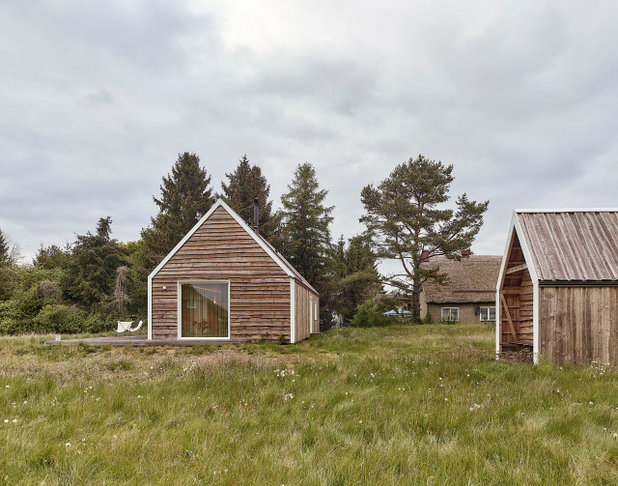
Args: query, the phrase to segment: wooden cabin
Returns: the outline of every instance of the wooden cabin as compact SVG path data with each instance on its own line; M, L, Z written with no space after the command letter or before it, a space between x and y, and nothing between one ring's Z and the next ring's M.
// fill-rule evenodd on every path
M447 275L447 280L444 284L440 284L433 280L429 280L423 283L420 299L421 309L421 317L431 316L432 322L456 322L468 324L484 322L494 322L496 318L495 297L495 289L502 258L498 255L480 255L470 254L459 261L440 256L428 258L421 263L422 268L433 269L437 267L439 272Z
M187 340L211 342L234 342L268 340L294 343L309 337L311 333L319 331L319 294L259 233L258 227L252 228L220 198L212 207L150 274L148 280L148 340Z
M588 364L594 361L604 364L618 365L618 210L548 210L522 211L516 210L513 215L496 291L497 322L496 327L496 349L497 359L506 353L528 351L536 364L540 353L544 354L555 364Z

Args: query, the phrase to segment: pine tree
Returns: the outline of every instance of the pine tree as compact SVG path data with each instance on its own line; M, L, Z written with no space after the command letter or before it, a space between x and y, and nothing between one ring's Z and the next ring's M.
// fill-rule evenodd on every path
M238 165L233 173L225 173L229 183L221 183L223 193L221 197L246 221L250 221L253 225L253 199L258 198L260 232L266 239L271 239L280 224L281 217L279 213L272 214L272 203L269 199L270 187L259 166L250 164L245 154L239 161Z
M371 248L369 239L364 235L358 235L351 238L346 242L342 235L334 248L329 264L329 278L321 296L321 302L336 312L345 322L349 322L354 315L358 306L368 299L374 297L380 289L380 279L377 270L376 258Z
M46 269L63 268L66 264L69 257L70 259L70 247L68 244L65 250L56 245L51 245L47 247L41 245L33 261L33 265L37 267Z
M14 253L11 249L8 238L0 229L0 301L6 300L12 297L15 285L15 269L13 265L15 262Z
M0 229L0 266L9 266L12 262L11 253L9 244L8 239Z
M171 173L164 177L160 187L161 193L161 198L152 197L159 208L159 213L151 219L150 227L143 229L141 235L147 251L144 260L147 270L152 270L173 248L210 208L214 202L210 185L211 177L207 175L206 170L200 167L200 160L196 154L186 152L179 155Z
M293 181L288 187L288 192L281 197L283 208L283 235L284 243L281 248L283 254L298 271L319 291L325 278L327 259L331 244L329 226L333 219L331 214L334 207L328 207L323 204L328 191L324 189L320 190L314 167L309 163L299 164L295 172Z
M117 268L125 263L126 254L115 239L111 239L111 217L99 218L95 235L89 232L84 235L78 235L76 240L72 247L70 256L66 261L66 267L61 282L62 291L65 298L87 309L94 310L101 304L111 301L116 276Z
M450 198L448 193L453 179L453 166L430 160L420 155L399 165L376 187L369 185L363 188L360 197L367 213L360 220L365 223L378 257L397 259L401 264L404 272L386 276L385 281L411 295L413 311L416 318L420 318L420 294L423 282L429 279L444 283L446 275L440 272L438 267L432 268L421 267L421 259L441 255L454 259L461 259L463 250L469 249L483 223L483 217L490 201L480 202L469 201L465 193L457 198L455 210L443 207Z

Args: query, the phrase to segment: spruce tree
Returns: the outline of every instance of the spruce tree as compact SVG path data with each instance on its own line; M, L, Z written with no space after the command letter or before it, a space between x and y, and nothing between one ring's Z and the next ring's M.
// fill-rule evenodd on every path
M144 263L148 271L153 269L174 247L211 207L214 201L210 185L211 179L204 168L200 167L200 157L194 153L185 152L179 155L171 173L164 177L160 186L161 194L160 198L152 197L159 208L159 213L151 219L150 227L143 229L141 234L147 253L144 257Z
M244 220L253 224L253 202L256 197L259 201L259 213L260 233L268 239L272 237L279 226L281 217L278 213L272 214L272 203L269 199L270 187L259 166L251 164L245 154L239 161L238 165L233 173L225 173L229 183L221 182L222 192L221 196Z
M479 203L469 200L465 193L457 198L455 211L443 205L450 199L449 191L453 176L453 166L430 160L421 155L400 164L376 187L369 185L363 188L360 197L367 213L359 220L365 223L377 256L382 258L395 259L401 263L402 271L385 277L385 281L411 295L414 316L420 319L420 294L423 282L429 279L444 283L446 276L437 266L432 268L421 267L421 261L426 257L441 255L454 259L461 259L463 250L469 249L483 223L483 216L488 207L489 201Z
M10 249L8 239L4 233L0 229L0 266L6 266L10 265L12 261Z
M93 311L102 304L110 301L113 292L117 268L125 263L126 253L120 246L117 240L111 238L111 217L99 218L95 235L89 232L84 235L78 235L76 240L71 249L70 257L66 259L66 266L61 282L63 294L66 299Z
M331 244L329 226L333 219L331 214L334 207L325 206L324 203L328 190L320 190L314 167L309 163L299 164L295 172L293 181L288 187L288 192L282 195L281 199L283 206L283 238L284 242L281 248L283 254L291 263L319 292L322 287L325 278L327 259Z

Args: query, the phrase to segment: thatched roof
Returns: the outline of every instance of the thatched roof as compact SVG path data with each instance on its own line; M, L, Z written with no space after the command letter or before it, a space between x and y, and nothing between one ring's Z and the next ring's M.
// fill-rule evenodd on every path
M459 261L448 259L444 257L433 257L421 265L426 268L432 268L439 267L439 272L448 274L448 280L444 286L432 281L427 281L422 285L427 303L476 303L491 302L495 300L496 287L502 256L496 255L471 255Z

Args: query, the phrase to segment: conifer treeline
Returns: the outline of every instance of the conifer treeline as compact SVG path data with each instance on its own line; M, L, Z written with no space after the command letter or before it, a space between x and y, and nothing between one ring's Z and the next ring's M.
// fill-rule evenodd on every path
M147 276L212 206L216 197L223 197L246 221L253 223L253 198L259 198L262 233L320 293L320 322L323 329L329 327L334 319L359 325L374 325L384 322L383 312L386 305L408 306L416 323L420 318L420 293L424 282L430 279L444 284L446 277L439 268L423 266L424 257L441 255L454 259L464 258L482 225L489 201L477 203L463 194L455 200L455 210L448 207L450 185L454 179L453 166L430 160L421 155L400 164L376 186L368 185L361 191L361 201L366 213L360 218L367 231L346 241L343 236L334 244L330 230L333 207L326 205L328 191L321 186L311 163L299 163L281 199L281 209L273 209L269 184L261 169L243 156L234 171L226 174L219 194L212 188L210 176L196 154L186 152L179 155L169 174L163 177L159 197L153 197L159 211L141 232L141 238L136 242L121 243L111 237L112 217L99 218L94 234L77 235L76 240L62 248L56 245L40 248L32 265L17 265L15 248L0 230L0 332L39 331L75 332L80 331L98 331L108 328L115 318L132 315L145 319L147 311ZM402 271L387 275L378 275L376 258L393 259L400 263ZM399 291L398 301L374 300L384 283Z
M299 164L282 199L282 208L274 211L268 182L260 167L251 163L245 154L240 160L234 171L226 174L226 180L221 182L221 192L217 194L211 184L211 177L196 154L186 152L179 155L169 174L163 177L158 198L153 196L158 212L141 232L141 238L134 242L122 243L112 238L112 217L103 217L98 221L95 232L76 236L76 240L62 248L56 245L40 248L31 265L17 265L11 261L8 243L4 234L0 231L0 280L0 315L0 332L37 331L73 332L102 330L118 317L145 317L147 312L147 276L161 260L213 205L216 197L221 197L246 221L253 223L253 200L258 197L260 212L260 231L303 275L321 294L321 320L325 326L329 326L334 313L350 318L358 304L375 292L378 286L375 258L367 245L363 246L361 237L352 238L347 245L342 236L335 245L331 240L332 207L324 205L328 191L320 187L314 167L309 163Z

